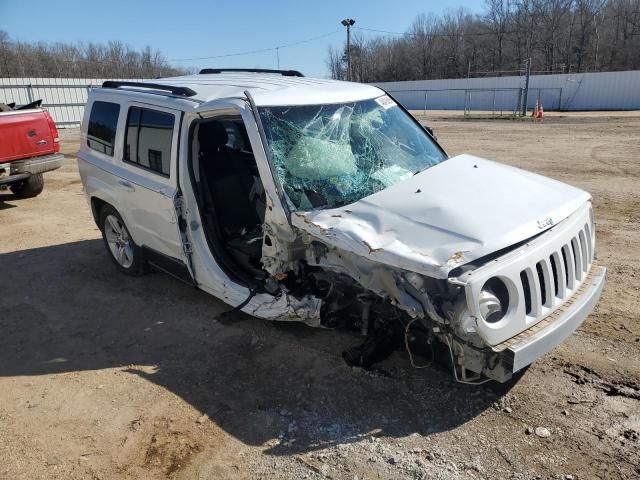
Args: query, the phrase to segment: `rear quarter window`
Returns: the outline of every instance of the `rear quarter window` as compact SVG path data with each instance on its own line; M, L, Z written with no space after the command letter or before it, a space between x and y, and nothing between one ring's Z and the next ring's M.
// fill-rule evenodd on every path
M119 104L101 101L97 101L93 103L90 115L87 133L87 145L92 149L113 157L118 118L120 109Z

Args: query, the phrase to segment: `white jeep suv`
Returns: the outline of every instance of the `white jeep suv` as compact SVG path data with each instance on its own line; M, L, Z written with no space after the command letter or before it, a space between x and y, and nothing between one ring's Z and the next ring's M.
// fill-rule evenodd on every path
M251 315L274 320L299 321L315 326L347 328L361 333L365 342L343 354L350 364L368 367L398 347L406 349L413 365L437 351L445 352L457 381L477 383L490 379L504 382L569 336L589 314L602 291L606 269L595 265L595 225L589 193L560 182L468 154L449 158L430 133L390 96L375 86L304 77L296 71L206 69L195 75L140 82L108 82L91 91L83 121L79 168L85 191L111 257L122 272L139 275L150 265L192 284Z

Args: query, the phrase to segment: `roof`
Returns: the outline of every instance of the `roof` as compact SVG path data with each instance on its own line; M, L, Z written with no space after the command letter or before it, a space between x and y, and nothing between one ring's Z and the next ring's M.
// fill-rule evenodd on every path
M149 83L187 87L194 90L197 94L189 98L205 102L226 98L246 97L244 92L248 90L257 104L262 106L315 104L328 103L337 103L375 98L383 94L383 91L374 86L356 83L307 77L284 76L277 73L224 72L213 74L197 74L184 76L155 79Z

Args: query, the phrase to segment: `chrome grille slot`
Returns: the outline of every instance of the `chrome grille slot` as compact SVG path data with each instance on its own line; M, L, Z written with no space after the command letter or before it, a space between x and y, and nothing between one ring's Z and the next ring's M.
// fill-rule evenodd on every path
M587 247L587 243L585 238L585 234L582 229L579 233L579 241L582 253L582 269L585 274L588 270L588 266L590 263L590 256Z
M575 275L575 279L579 282L582 276L582 257L579 244L577 238L575 237L571 239L571 244L574 261Z
M571 290L575 289L575 264L573 254L573 250L567 245L562 246L562 252L565 266L566 270L566 274L567 288Z
M551 265L555 265L555 271L557 272L554 277L556 282L556 295L559 299L563 299L566 295L567 283L567 276L566 261L564 258L564 254L562 254L563 259L561 259L561 255L557 252L554 252L551 257L553 264Z
M558 269L555 256L555 253L549 257L549 261L551 266L552 275L553 275L554 292L555 297L558 297L559 293L559 286Z
M553 293L555 289L552 278L550 266L548 260L544 259L536 264L536 268L540 284L542 305L547 308L551 308L553 304L552 297L553 299Z
M587 245L589 264L593 262L593 240L592 233L590 229L588 224L585 224L584 229L587 241Z
M526 271L523 270L520 274L520 278L523 289L523 293L525 302L525 315L531 315L532 311L532 296L529 278Z
M547 303L547 298L546 294L547 294L545 286L544 275L541 263L539 261L536 265L537 281L537 287L540 291L541 304L544 305Z
M530 295L530 301L531 307L530 312L531 316L536 317L540 316L542 312L542 307L543 301L541 292L540 283L538 272L530 268L526 268L523 272L526 276L529 287Z

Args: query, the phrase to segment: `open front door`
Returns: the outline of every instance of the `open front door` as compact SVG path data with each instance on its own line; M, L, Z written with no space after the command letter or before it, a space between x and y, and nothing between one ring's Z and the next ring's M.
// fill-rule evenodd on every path
M189 171L181 176L182 180L191 175L195 198L191 199L189 189L185 188L188 206L194 204L198 210L203 223L202 233L217 265L231 281L241 286L259 290L270 288L269 269L277 255L283 258L288 255L288 250L281 240L294 238L262 139L255 105L247 99L216 100L204 103L195 110L197 117L191 125L190 143L192 150L189 160L181 165L189 165ZM196 269L206 275L205 269L200 266L201 255L195 257ZM198 245L198 233L191 231L191 219L189 235L193 235L193 241ZM202 277L199 282L206 283Z

